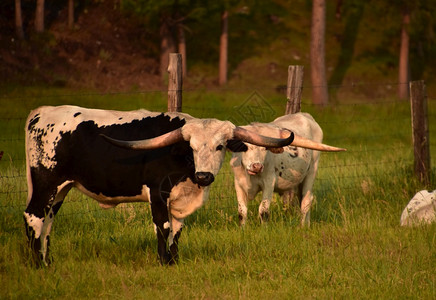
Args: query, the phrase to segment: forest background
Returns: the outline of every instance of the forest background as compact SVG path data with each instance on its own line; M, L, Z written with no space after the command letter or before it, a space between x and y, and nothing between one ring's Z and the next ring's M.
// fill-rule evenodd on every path
M158 90L166 87L168 52L182 52L185 64L184 87L189 88L241 88L265 87L278 90L286 83L288 65L305 65L305 85L313 90L317 87L338 87L327 91L329 99L314 97L313 101L336 101L343 85L375 84L373 89L353 89L354 96L368 99L382 97L407 97L408 80L426 80L431 94L436 67L435 3L429 0L409 1L318 0L272 1L206 1L184 0L174 1L116 0L5 0L0 3L0 84L4 92L23 86L40 85L115 92L121 91ZM320 14L324 27L314 31L316 13ZM320 67L314 67L317 59L325 55ZM322 77L321 81L313 82L315 73ZM319 6L321 10L312 9Z

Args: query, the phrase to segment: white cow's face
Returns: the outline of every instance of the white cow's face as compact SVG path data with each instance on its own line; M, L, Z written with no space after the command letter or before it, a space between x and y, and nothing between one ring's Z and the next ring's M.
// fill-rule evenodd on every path
M270 150L276 153L282 152L284 148L277 148L274 150L270 148L268 149L264 147L260 146L256 146L251 144L245 143L248 149L246 152L242 152L241 156L242 160L242 164L246 170L248 174L252 175L256 175L262 173L264 169L265 161ZM254 124L243 127L250 131L258 133L262 135L267 136L278 138L280 137L280 131L278 127L273 126L259 123Z
M235 126L231 122L225 121L221 121L214 119L195 119L187 121L187 122L182 129L183 138L189 142L193 152L196 179L200 185L206 186L213 182L214 178L218 173L220 169L225 156L226 145L228 140L232 139Z
M262 172L264 167L264 163L267 155L268 150L264 147L257 146L249 144L246 144L248 148L247 152L242 152L242 164L250 175L254 175L258 174Z

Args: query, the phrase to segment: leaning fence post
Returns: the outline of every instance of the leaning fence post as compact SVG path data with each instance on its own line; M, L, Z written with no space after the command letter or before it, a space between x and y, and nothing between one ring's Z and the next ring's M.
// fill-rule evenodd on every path
M287 99L286 110L285 114L290 114L302 111L301 110L301 99L303 83L304 66L296 65L297 66L289 65L288 70L287 93L286 91Z
M181 112L182 108L182 79L183 75L182 70L182 58L181 54L177 53L169 53L169 60L168 71L169 75L168 88L168 112Z
M430 174L430 154L429 131L427 109L427 96L425 83L422 79L418 81L410 82L410 95L411 107L412 129L412 134L414 149L414 170L416 175L421 182L427 185L429 184Z

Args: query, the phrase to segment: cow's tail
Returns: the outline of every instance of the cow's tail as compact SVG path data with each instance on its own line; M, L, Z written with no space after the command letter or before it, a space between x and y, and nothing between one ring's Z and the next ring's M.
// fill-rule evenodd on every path
M30 144L30 133L28 129L30 119L33 114L33 112L32 111L27 119L25 125L25 149L26 169L26 177L27 181L28 193L26 203L26 207L27 207L31 199L33 191L33 187L30 168L29 148Z

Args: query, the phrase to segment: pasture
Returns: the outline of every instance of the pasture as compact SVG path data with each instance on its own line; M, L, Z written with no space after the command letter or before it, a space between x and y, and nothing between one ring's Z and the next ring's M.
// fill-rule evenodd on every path
M250 204L247 226L242 229L238 226L237 204L228 152L219 176L213 182L209 202L188 218L179 243L180 262L170 267L159 265L156 249L157 245L148 204L129 204L110 210L102 210L96 202L73 190L68 196L54 222L51 238L51 253L54 263L48 268L35 269L30 263L24 230L23 213L27 196L24 153L24 121L30 110L40 105L74 104L89 107L126 110L141 108L157 111L166 111L166 93L161 91L108 94L68 92L64 90L25 89L8 91L0 102L0 151L5 151L0 166L0 299L48 298L189 299L263 299L271 297L279 299L324 298L399 299L436 299L436 224L414 228L399 227L401 211L417 191L423 189L435 189L436 129L436 100L429 97L430 138L433 175L430 186L424 186L415 179L413 172L413 155L409 102L394 99L352 100L320 108L306 103L303 96L302 110L311 113L323 129L325 143L349 149L344 153L323 153L314 187L315 200L311 215L311 228L300 228L298 213L285 212L278 196L272 204L270 222L261 225L257 217L258 200ZM242 91L186 91L183 95L183 111L197 117L212 117L231 120L239 126L253 121L269 121L284 113L286 97L277 93Z

